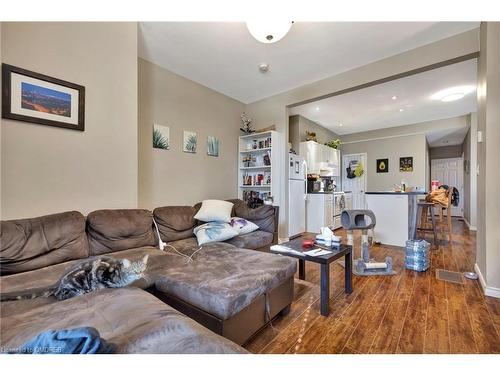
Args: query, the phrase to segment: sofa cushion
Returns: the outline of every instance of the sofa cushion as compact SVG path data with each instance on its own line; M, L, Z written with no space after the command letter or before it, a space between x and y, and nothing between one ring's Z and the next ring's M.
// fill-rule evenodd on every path
M94 327L105 340L116 345L117 353L248 353L244 349L224 338L213 333L145 291L134 288L122 288L120 289L107 289L43 306L37 307L26 305L18 310L18 314L7 316L2 315L0 321L0 329L2 333L0 340L0 347L16 348L45 330L69 329L84 326ZM24 301L12 301L5 304L20 304Z
M194 218L200 221L207 222L223 222L227 223L230 221L233 204L234 203L226 201L220 200L210 199L202 201L201 207L196 214Z
M71 260L85 258L89 256L89 248L85 231L85 218L80 212L72 211L28 219L1 221L0 226L0 274L5 275L28 271Z
M153 246L157 243L153 230L153 216L150 211L141 209L117 209L113 210L98 210L90 213L87 218L87 231L89 242L91 255L99 255L117 251L145 246Z
M167 206L154 209L153 214L163 241L168 242L189 238L193 236L193 229L198 223L194 217L197 211L197 208L188 206Z
M39 269L11 275L0 276L0 293L6 293L20 292L32 289L47 288L58 282L64 274L82 260L75 260L49 266ZM107 256L113 257L119 259L129 259L131 262L141 260L147 253L149 256L147 267L144 278L136 281L131 285L143 289L149 288L154 285L155 278L164 272L169 267L177 267L186 263L186 260L182 257L169 252L165 252L153 247L141 247L107 254ZM52 298L36 298L44 303L51 302ZM87 261L87 258L82 261Z
M200 246L205 244L224 241L234 237L238 235L238 231L232 227L229 223L221 222L211 222L200 225L194 228L194 233L197 238L198 242Z
M253 232L245 234L239 235L226 241L228 243L234 246L239 248L250 249L257 249L266 246L270 246L273 241L273 234L262 230L258 230Z
M276 229L276 220L275 209L273 206L267 205L260 206L256 208L249 208L247 204L243 201L239 199L231 199L230 202L234 203L233 210L233 216L237 216L253 222L262 230L267 232L274 233Z
M222 243L214 243L197 252L194 260L179 267L172 267L164 274L159 276L155 284L157 290L176 297L209 313L223 320L229 319L251 303L258 297L266 293L287 279L293 276L296 270L296 260L290 257L235 248Z
M259 229L259 227L254 223L246 219L237 217L232 217L230 223L229 223L240 235L250 233Z

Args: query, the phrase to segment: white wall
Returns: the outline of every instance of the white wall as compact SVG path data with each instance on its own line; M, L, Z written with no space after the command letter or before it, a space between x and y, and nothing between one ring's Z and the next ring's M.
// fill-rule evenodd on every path
M480 279L487 295L491 295L500 298L500 199L498 199L500 180L500 175L498 171L498 160L500 160L500 148L498 144L500 136L500 22L482 22L481 27L481 49L478 67L478 130L482 132L484 139L482 143L478 143L478 223L476 262L476 269L480 274Z
M85 132L2 119L1 134L1 203L3 219L29 217L69 210L79 210L85 214L96 209L137 207L137 25L133 23L2 23L1 47L2 62L86 86Z
M192 205L204 199L225 199L237 197L238 157L238 138L241 133L239 129L241 125L240 115L245 109L244 104L199 84L177 75L159 66L139 58L139 206L150 209L165 205ZM152 144L152 132L154 123L170 126L171 150L153 149ZM198 147L196 154L182 152L183 129L198 132ZM207 156L207 136L215 136L219 138L219 157Z
M284 138L288 140L288 120L289 112L286 106L292 104L363 84L448 60L454 58L477 52L479 48L478 30L476 29L390 57L313 83L252 103L247 105L247 112L254 119L254 123L257 128L275 124L278 130L284 134ZM282 179L280 196L284 198L280 204L281 208L280 233L284 234L287 230L285 218L287 217L286 207L285 203L288 198L288 193L286 188L287 174ZM285 166L287 155L283 154L282 168L288 172Z

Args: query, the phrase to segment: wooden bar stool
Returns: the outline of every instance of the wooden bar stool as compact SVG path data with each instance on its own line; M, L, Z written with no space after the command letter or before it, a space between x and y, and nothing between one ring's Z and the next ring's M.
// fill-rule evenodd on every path
M416 211L417 218L416 222L420 222L420 226L416 229L423 232L433 232L434 238L434 243L437 247L439 242L436 222L434 214L434 203L423 201L419 201L417 204L417 213ZM430 214L431 220L432 228L427 228L427 218Z

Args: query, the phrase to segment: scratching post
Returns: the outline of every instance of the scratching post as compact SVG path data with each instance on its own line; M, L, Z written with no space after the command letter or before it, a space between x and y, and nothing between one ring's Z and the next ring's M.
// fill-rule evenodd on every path
M370 230L373 237L373 229L376 223L376 219L374 213L370 210L344 210L341 215L341 222L343 227L347 232L347 237L348 245L353 245L353 230L361 230L361 252L360 257L355 262L353 273L359 276L378 275L394 275L395 273L392 268L392 257L386 257L385 262L376 262L371 260L369 250L370 246L369 237L369 232ZM354 248L352 252L354 258Z

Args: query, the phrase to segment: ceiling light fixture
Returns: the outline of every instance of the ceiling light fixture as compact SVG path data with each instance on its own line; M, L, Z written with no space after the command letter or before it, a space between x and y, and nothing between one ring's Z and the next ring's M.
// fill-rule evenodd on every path
M472 85L466 86L457 86L442 90L432 95L431 99L435 100L439 100L445 102L449 102L461 99L466 95L476 90L476 87Z
M267 44L276 42L283 38L288 32L292 26L293 22L280 20L267 20L263 20L253 21L247 21L246 24L248 30L253 37L259 41Z
M405 109L401 108L400 107L399 112L403 112L404 110Z
M344 125L341 123L337 126L342 127Z
M316 107L316 111L319 111L321 109L318 107Z
M393 97L390 99L395 100L397 99L397 96L391 96Z
M258 67L260 72L262 73L266 73L269 69L269 65L266 63L260 63Z

